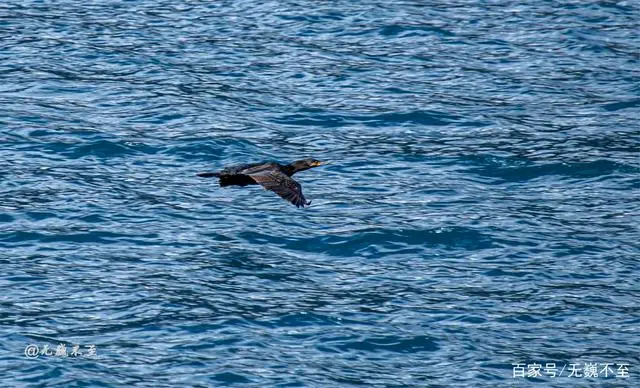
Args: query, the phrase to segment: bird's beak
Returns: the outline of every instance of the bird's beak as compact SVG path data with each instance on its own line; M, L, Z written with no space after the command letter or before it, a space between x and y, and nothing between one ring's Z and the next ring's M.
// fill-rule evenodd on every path
M331 163L332 162L325 161L321 162L319 161L314 163L314 167L317 166L321 166L326 165Z

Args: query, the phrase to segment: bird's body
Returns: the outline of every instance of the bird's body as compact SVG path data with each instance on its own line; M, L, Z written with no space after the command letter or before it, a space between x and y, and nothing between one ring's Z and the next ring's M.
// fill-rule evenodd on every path
M307 202L302 193L302 189L299 183L290 177L297 172L322 165L323 163L313 159L307 159L298 161L285 165L274 162L268 162L238 165L227 167L218 172L209 172L197 174L198 176L205 177L218 177L220 185L222 187L234 185L242 186L260 184L266 189L274 192L297 207L302 207L307 206L312 202Z

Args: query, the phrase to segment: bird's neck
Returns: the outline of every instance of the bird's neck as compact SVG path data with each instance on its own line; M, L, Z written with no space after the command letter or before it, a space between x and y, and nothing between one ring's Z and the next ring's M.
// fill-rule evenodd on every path
M283 167L283 171L286 175L290 177L297 172L297 170L293 165L289 164L290 165L286 165Z

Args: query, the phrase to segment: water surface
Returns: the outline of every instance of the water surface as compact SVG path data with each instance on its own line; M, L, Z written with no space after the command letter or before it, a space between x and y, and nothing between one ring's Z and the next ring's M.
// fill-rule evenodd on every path
M236 383L242 386L487 386L526 385L525 378L513 378L513 364L629 363L630 379L567 377L536 379L547 387L603 383L638 387L639 357L640 158L640 4L636 1L332 1L9 1L0 3L0 377L8 386L212 386ZM265 160L292 161L307 156L334 163L296 175L313 206L302 211L258 187L220 189L214 181L195 177L195 173L237 163ZM80 345L84 355L66 358L45 355L29 360L23 352L27 345ZM97 348L96 356L85 355L89 344Z

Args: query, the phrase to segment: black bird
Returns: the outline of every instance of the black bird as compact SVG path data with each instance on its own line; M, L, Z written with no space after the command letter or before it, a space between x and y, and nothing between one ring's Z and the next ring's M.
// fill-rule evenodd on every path
M218 172L207 172L196 174L201 177L218 177L220 185L223 187L233 185L245 186L248 185L260 184L266 189L274 192L297 207L302 207L310 205L311 201L307 202L302 193L302 189L300 184L290 177L298 172L322 165L327 164L314 159L305 159L296 161L287 165L283 165L275 162L269 162L237 165L228 167Z

